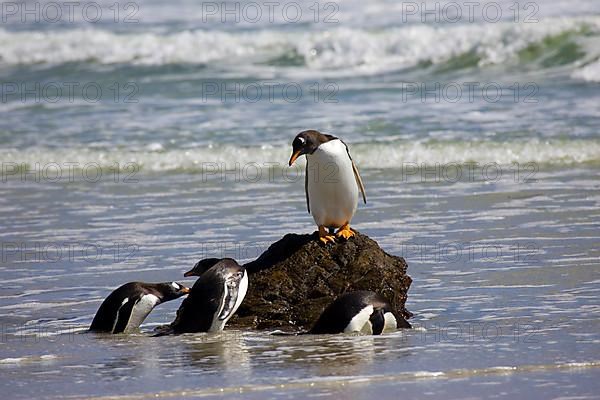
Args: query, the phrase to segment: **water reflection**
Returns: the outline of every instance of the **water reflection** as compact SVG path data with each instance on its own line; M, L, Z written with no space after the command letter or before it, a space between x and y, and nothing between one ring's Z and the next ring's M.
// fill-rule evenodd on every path
M391 357L396 359L410 354L402 349L407 345L400 333L387 336L333 335L303 335L294 337L266 336L261 333L254 333L250 339L252 350L252 364L258 368L263 369L296 368L302 371L302 375L307 377L336 375L334 376L358 375L369 369L378 360Z
M225 331L218 333L206 333L187 335L181 335L183 353L181 359L188 367L199 367L206 370L222 370L233 371L248 370L250 366L250 357L248 347L243 334L239 331Z

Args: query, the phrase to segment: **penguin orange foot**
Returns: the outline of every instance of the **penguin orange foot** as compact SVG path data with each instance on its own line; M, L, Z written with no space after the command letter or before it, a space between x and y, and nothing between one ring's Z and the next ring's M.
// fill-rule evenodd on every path
M319 230L318 232L319 236L319 240L324 244L326 244L330 242L335 242L335 236L331 234L329 234L324 226L319 226Z
M354 236L355 236L355 232L351 230L349 225L350 224L346 223L336 232L336 237L340 238L341 237L345 239L346 240Z

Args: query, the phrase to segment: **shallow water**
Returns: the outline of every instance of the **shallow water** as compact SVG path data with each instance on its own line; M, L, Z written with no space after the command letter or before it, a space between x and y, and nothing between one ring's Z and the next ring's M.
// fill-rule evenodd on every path
M273 21L233 24L201 19L201 5L183 0L170 6L154 1L140 5L139 23L88 22L80 18L72 23L22 23L12 19L0 27L0 75L3 81L0 126L1 194L0 385L9 398L138 398L155 397L344 398L523 398L597 398L600 361L600 249L600 98L598 88L600 14L595 1L539 3L539 23L516 23L506 14L497 24L482 20L449 24L402 20L401 5L390 1L340 3L338 23ZM200 258L214 256L250 261L287 232L311 232L315 227L304 206L302 163L287 169L291 138L309 126L330 132L347 141L367 187L368 205L360 205L352 226L378 241L387 252L405 257L413 283L406 302L415 328L379 337L363 336L280 337L264 332L228 330L220 334L151 338L152 329L173 319L179 300L161 305L149 316L140 334L107 336L83 333L108 292L129 280L194 282L181 276ZM104 93L97 102L77 91L71 100L64 92L53 102L52 87L34 89L52 83L64 89L67 82L98 85ZM453 102L451 89L470 82L504 89L497 102L480 90ZM278 89L286 85L303 88L303 95L295 102ZM207 87L230 88L239 96L207 95ZM250 102L251 88L264 90L260 101ZM426 92L440 83L439 101ZM265 97L269 86L276 88L273 99ZM499 2L505 10L514 2Z
M278 180L268 184L202 182L202 175L141 176L138 184L25 185L9 181L6 198L21 199L2 234L3 243L25 243L28 248L5 250L1 311L4 329L0 366L3 370L3 381L16 397L51 395L142 395L156 392L162 396L213 395L243 392L254 398L316 395L369 397L374 391L389 399L400 393L456 398L482 395L492 387L499 398L532 391L537 399L573 393L592 399L597 387L592 377L600 366L597 301L600 278L598 267L598 170L585 168L539 172L536 182L465 182L432 185L403 181L388 171L364 171L364 178L369 184L369 205L358 211L354 227L374 237L388 252L406 257L413 282L407 303L416 329L383 336L279 337L263 332L228 331L221 334L155 338L142 335L110 337L78 333L87 327L102 299L118 284L132 280L161 281L176 279L201 256L229 256L250 260L287 231L311 231L313 225L303 208L302 184ZM143 326L144 333L173 318L178 301L159 306ZM290 193L275 210L271 200L282 192ZM45 194L45 199L33 193L38 186Z

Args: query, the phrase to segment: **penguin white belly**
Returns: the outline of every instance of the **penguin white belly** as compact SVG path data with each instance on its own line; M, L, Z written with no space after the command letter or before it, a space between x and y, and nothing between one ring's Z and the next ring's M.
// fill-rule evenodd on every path
M245 297L247 292L248 286L248 275L246 271L244 271L244 274L241 281L238 289L238 293L236 301L234 308L231 313L232 316L237 310L241 304Z
M354 173L351 160L349 156L345 145L339 140L333 140L320 145L314 153L307 155L308 169L307 174L307 188L309 199L310 211L317 225L333 228L338 228L351 221L357 207L359 190Z
M228 321L238 309L246 295L248 287L248 281L247 272L244 271L237 290L237 296L231 309L227 311L228 304L225 304L229 294L229 289L226 281L224 284L223 293L220 306L213 316L213 320L208 332L219 332L223 330ZM226 314L223 319L224 312Z
M372 329L371 325L369 321L371 315L374 309L372 305L368 305L359 312L359 313L354 316L344 330L344 333L360 332L370 334L372 333Z
M392 332L396 330L397 330L397 321L393 314L390 312L386 312L384 315L384 325L382 333L383 332Z
M152 294L147 294L142 296L138 302L133 307L129 321L124 329L124 333L129 333L137 330L149 314L153 309L160 301L158 297Z

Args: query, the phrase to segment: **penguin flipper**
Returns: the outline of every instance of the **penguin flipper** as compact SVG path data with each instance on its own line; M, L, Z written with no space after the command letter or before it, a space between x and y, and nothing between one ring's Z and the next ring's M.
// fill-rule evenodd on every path
M352 158L349 151L348 147L345 142L342 141L342 142L346 148L347 153L352 165L353 172L358 186L362 194L363 200L366 205L367 202L365 189L357 167Z
M226 296L225 299L223 306L219 314L218 319L222 321L224 320L228 320L232 315L234 310L234 306L236 302L237 298L237 293L234 293L236 294Z
M243 273L239 273L227 279L224 287L225 287L226 292L224 296L219 315L218 319L222 321L227 320L232 316L236 309L237 300L239 295L240 295L239 290L240 282L243 278L244 274Z
M117 313L116 322L114 327L112 333L123 333L127 326L131 318L134 306L136 305L140 298L134 300L129 298L129 301L125 302L119 309Z
M363 200L365 204L367 203L365 189L361 178L358 169L355 164L353 160L351 159L353 171L355 176L356 181L359 187L362 194Z
M310 212L309 191L308 188L308 161L306 162L305 177L305 187L306 201L308 212L309 214Z

